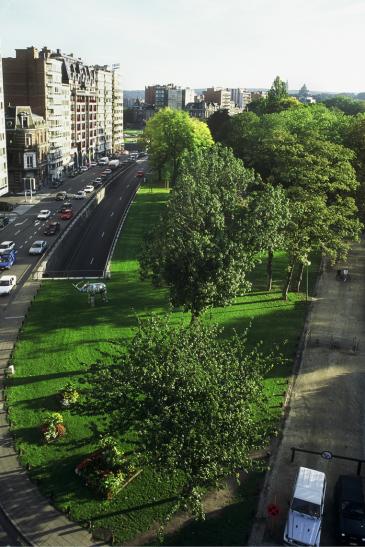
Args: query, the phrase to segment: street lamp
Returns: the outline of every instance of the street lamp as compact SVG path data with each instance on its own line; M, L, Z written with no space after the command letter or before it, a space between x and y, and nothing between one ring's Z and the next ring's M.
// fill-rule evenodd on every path
M311 264L311 263L307 258L305 259L304 259L303 263L306 267L306 303L308 300L308 268Z

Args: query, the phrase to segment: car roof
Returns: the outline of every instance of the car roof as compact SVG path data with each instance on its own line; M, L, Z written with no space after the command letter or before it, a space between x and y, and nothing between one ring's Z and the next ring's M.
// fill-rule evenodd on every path
M342 500L353 501L364 503L364 495L365 479L359 476L341 475L338 479L338 485L340 496Z
M8 241L4 241L0 243L0 246L3 246L8 245L13 243L13 241L7 240Z
M38 240L34 241L32 245L35 245L38 244L36 245L43 244L46 242L44 240Z
M325 474L319 471L303 467L300 467L298 472L296 484L295 486L294 497L302 500L314 503L320 505L321 503L325 478Z

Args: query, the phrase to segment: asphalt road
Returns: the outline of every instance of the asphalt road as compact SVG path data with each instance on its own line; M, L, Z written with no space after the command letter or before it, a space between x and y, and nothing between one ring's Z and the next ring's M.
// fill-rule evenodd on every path
M331 270L324 273L319 285L317 298L313 305L310 323L311 335L304 353L301 369L296 382L291 402L291 408L284 432L284 436L275 459L268 490L265 496L261 516L267 522L263 544L282 545L283 533L295 477L299 466L304 466L326 472L327 482L321 545L336 545L336 516L334 504L334 486L340 474L356 475L357 462L335 458L327 460L318 455L298 452L291 463L291 446L319 452L328 451L337 456L365 459L364 425L365 421L365 406L364 402L365 384L364 364L365 360L365 316L364 312L365 290L364 276L365 268L365 242L355 245L349 257L351 281L344 283L336 279L336 270ZM269 503L275 503L279 509L279 516L270 519L266 511ZM354 340L360 344L357 352L354 345ZM365 476L365 463L360 474Z
M79 239L72 253L67 256L59 268L63 274L67 273L79 277L96 277L100 276L105 266L115 233L123 215L140 182L136 174L137 170L144 169L145 161L140 160L125 172L119 172L117 177L106 186L104 198L92 212L85 224L78 230Z

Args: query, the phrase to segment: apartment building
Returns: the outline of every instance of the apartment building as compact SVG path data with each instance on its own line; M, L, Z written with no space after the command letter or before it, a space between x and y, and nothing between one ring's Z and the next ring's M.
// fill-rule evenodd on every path
M208 102L217 103L221 109L225 109L229 110L232 106L231 101L231 94L230 90L218 87L212 87L207 89L204 93L205 101Z
M62 82L62 61L51 57L51 51L45 47L40 51L34 47L29 47L25 49L17 49L15 58L11 57L3 59L4 93L5 104L15 106L30 106L33 113L43 117L47 123L49 148L48 157L48 180L61 180L65 167L70 163L71 157L70 103L69 87Z
M6 149L5 122L4 99L3 90L2 63L0 54L0 196L6 194L8 191L7 158Z
M100 66L96 65L94 68L96 76L96 96L97 118L97 157L108 156L112 153L113 127L113 77L112 73L107 66Z
M112 134L112 149L114 153L122 151L124 142L123 135L123 95L119 70L119 65L114 65L112 68Z
M231 96L231 100L236 106L237 107L244 110L251 101L251 92L245 89L241 88L231 88L230 90Z
M29 106L19 106L13 107L6 107L5 117L6 128L9 192L22 192L27 186L27 190L31 185L33 190L37 190L43 186L47 181L48 165L48 156L47 127L44 118L33 113ZM30 182L32 179L34 183Z
M154 105L156 109L167 107L175 109L184 109L187 104L194 101L195 91L190 88L184 88L176 86L171 83L166 85L162 85L146 86L145 91L145 105Z

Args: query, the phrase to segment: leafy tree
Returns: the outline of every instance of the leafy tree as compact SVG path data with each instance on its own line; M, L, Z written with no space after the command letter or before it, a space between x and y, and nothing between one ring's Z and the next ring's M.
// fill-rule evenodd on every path
M250 207L251 213L250 217L253 230L257 238L258 245L257 246L262 251L267 251L268 255L267 264L267 290L271 290L272 286L272 270L274 251L284 247L285 237L290 218L290 203L284 190L281 186L274 186L270 184L262 184L258 190L250 194Z
M288 94L287 87L285 82L281 80L279 76L277 76L274 81L269 91L268 92L267 98L268 102L269 105L273 103L275 103L287 98Z
M300 97L308 97L309 93L308 89L306 85L307 84L303 84L303 85L300 89L298 95Z
M164 108L154 115L147 123L144 133L144 142L148 146L150 162L161 178L163 168L170 173L171 184L175 184L181 159L184 152L212 146L213 142L208 126L204 123L192 118L185 112L168 108Z
M359 211L360 217L363 222L365 221L365 114L358 114L357 116L350 118L350 123L344 133L344 142L355 154L353 161L353 165L356 171L357 177L360 184L356 196L356 200Z
M329 108L337 109L342 111L348 115L355 115L359 113L365 113L365 101L361 100L353 99L349 97L343 96L336 96L331 98L324 100L324 104Z
M235 158L230 149L216 145L208 150L202 150L186 157L182 163L178 182L172 193L165 214L154 231L147 236L140 262L142 278L150 277L156 286L166 284L170 291L170 300L174 306L183 306L186 311L192 311L192 320L208 307L226 305L238 294L250 287L246 275L252 268L257 260L258 241L252 225L246 194L250 186L255 184L255 174L250 170L245 169L241 161Z
M230 117L226 108L223 110L219 110L215 112L208 118L207 123L210 130L213 138L215 142L220 142L223 136L226 132L230 124Z
M180 506L187 506L196 515L202 516L201 500L205 487L217 487L221 478L234 474L241 469L250 469L254 465L249 452L263 447L273 426L264 393L263 378L274 365L281 363L282 358L276 351L265 357L258 347L248 350L246 336L235 335L228 339L219 339L220 330L215 326L209 326L197 321L187 326L173 327L168 319L152 317L139 325L137 332L115 365L107 366L103 363L92 365L88 378L91 388L86 397L85 412L104 415L110 432L117 433L128 443L133 437L138 466L152 468L166 477L176 476L185 483L180 495Z

